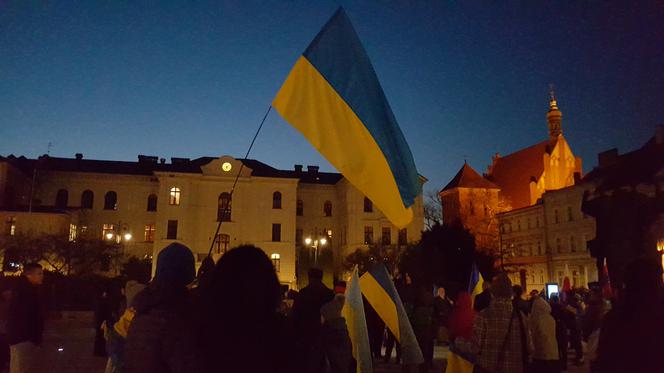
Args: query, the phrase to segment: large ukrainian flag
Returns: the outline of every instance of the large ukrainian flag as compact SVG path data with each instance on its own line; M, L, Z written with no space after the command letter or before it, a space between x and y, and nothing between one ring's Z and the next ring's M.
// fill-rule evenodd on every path
M411 152L393 114L370 61L349 19L343 9L339 8L300 57L271 104L284 119L301 132L314 147L358 189L368 197L394 225L403 228L411 222L413 215L411 207L420 191L419 179Z
M423 363L423 356L403 304L398 294L393 282L390 278L388 272L383 264L377 264L360 277L360 286L362 293L381 318L400 344L402 360L405 365L418 364Z

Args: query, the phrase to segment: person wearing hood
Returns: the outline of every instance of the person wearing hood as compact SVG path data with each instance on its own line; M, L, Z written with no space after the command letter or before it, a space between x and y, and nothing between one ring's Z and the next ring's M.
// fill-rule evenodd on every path
M543 299L537 296L533 301L529 323L534 346L532 367L532 371L544 373L560 373L559 354L556 336L556 325L555 321L551 315L551 306Z
M158 255L155 276L146 289L137 294L133 302L135 315L127 333L125 345L125 371L130 373L193 372L198 371L195 356L191 299L188 287L195 279L195 264L194 257L190 249L180 243L172 243L164 248Z

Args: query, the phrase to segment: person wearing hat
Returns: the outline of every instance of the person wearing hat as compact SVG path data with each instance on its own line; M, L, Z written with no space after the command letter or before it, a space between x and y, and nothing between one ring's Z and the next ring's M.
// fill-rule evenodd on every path
M195 264L194 257L190 249L180 243L171 243L158 254L155 275L147 288L135 296L133 303L135 315L127 333L125 348L125 371L145 373L160 372L197 372L195 356L191 298L188 287L195 280Z
M491 292L493 296L489 307L481 311L475 319L473 331L475 341L478 347L478 351L476 364L485 371L500 373L506 372L515 373L523 373L529 364L528 357L532 343L527 323L524 315L513 307L512 300L513 293L512 284L508 276L504 273L499 273L494 278L491 285Z

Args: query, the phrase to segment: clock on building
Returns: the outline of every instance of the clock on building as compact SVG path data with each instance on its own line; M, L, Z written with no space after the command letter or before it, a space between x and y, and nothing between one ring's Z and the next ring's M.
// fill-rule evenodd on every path
M229 172L232 168L232 167L231 163L227 162L224 162L222 165L222 170L226 172Z

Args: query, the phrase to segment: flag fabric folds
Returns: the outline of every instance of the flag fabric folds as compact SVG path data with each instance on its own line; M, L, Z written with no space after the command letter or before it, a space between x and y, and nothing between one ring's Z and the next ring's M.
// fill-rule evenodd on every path
M302 133L311 144L358 189L368 197L394 225L400 228L407 226L413 218L412 205L421 188L412 154L394 116L371 63L349 19L343 9L339 8L299 58L274 99L272 105L286 121Z
M401 355L403 363L407 365L414 364L419 364L423 362L423 357L411 325L401 300L393 283L384 265L382 264L377 264L361 276L359 282L363 294L401 345Z
M475 303L474 302L475 296L482 292L482 287L484 280L475 263L473 263L471 271L470 279L468 287L468 292L471 296L471 302Z
M356 361L356 373L369 373L373 371L372 364L372 360L369 342L367 326L359 281L357 265L354 269L345 293L346 301L343 310L343 315L347 322L349 335L352 343L352 354Z
M474 368L474 364L461 356L450 350L447 356L447 363L445 373L472 373Z

